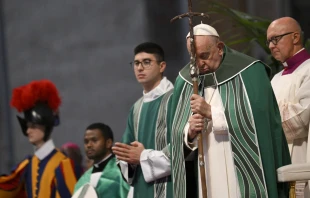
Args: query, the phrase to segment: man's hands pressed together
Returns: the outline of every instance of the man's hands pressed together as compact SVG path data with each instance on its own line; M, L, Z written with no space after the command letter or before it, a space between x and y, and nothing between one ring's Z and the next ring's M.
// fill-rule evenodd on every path
M136 164L136 165L140 164L140 157L143 150L145 149L143 144L137 141L135 141L128 145L123 143L117 142L115 144L112 148L113 152L116 156L117 159L127 162L129 164Z

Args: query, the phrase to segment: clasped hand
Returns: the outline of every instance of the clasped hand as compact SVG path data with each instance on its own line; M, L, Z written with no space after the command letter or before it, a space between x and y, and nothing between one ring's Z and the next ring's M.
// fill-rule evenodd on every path
M189 118L189 128L188 135L190 139L194 139L197 135L200 132L204 129L205 121L206 118L211 119L212 117L211 110L211 106L206 102L204 98L196 94L193 94L190 99L191 99L190 104L191 110L194 114Z
M140 157L143 150L145 149L143 144L137 141L135 141L128 145L123 143L117 142L115 144L112 148L113 153L115 154L117 159L127 162L129 164L140 164Z

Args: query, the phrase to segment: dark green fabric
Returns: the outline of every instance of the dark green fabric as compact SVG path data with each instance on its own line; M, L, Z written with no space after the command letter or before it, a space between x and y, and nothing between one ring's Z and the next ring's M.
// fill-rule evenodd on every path
M163 95L158 98L150 102L142 103L141 111L136 112L140 115L134 115L134 108L138 109L141 107L132 106L128 119L126 130L123 136L122 141L123 143L130 144L131 142L138 141L143 144L146 149L151 149L156 150L156 136L158 131L157 128L157 122L160 118L158 116L165 116L164 121L166 120L166 109L163 115L158 115L161 105L168 105L166 104L162 104L162 100L165 95ZM155 182L151 182L147 183L144 179L142 170L140 166L136 167L135 172L134 179L132 184L134 188L134 197L137 198L154 197L154 192ZM166 194L166 197L171 197L172 194L171 189L172 189L171 182L171 178L170 176L157 181L158 182L166 182L167 186L165 194ZM136 131L134 125L135 121L135 117L139 119L137 123L138 125ZM167 144L169 143L170 136L166 134ZM138 106L141 103L137 102ZM137 135L137 138L134 137Z
M266 74L263 66L258 63L244 71L241 75L249 97L255 122L255 125L258 137L258 141L260 146L260 152L262 156L262 161L264 168L265 177L269 197L288 197L289 187L287 183L277 183L277 176L276 169L280 167L291 163L287 142L281 124L281 119L278 107L271 85Z
M257 131L255 129L255 122L252 115L251 108L245 87L244 87L241 76L237 75L226 83L224 83L218 88L221 95L222 101L225 111L224 111L226 120L228 125L229 138L233 156L234 164L239 186L241 197L257 197L266 198L267 196L266 184L265 184L263 168L257 135Z
M173 188L173 197L186 198L186 179L185 162L183 150L184 142L183 130L187 122L191 112L190 113L189 99L193 92L190 84L183 80L183 79L179 74L174 85L174 90L171 101L171 105L168 110L168 116L167 121L168 129L167 127L168 132L171 136L171 144L170 148L171 158L171 168L172 172L171 172Z

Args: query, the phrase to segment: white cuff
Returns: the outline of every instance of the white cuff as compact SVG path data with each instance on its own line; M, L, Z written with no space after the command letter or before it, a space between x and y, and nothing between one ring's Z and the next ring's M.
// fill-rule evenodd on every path
M191 150L193 151L197 149L198 145L197 146L197 141L196 137L194 138L192 142L188 142L188 137L189 127L189 123L187 123L184 128L184 132L183 130L184 136L184 142L186 146L187 147Z
M140 164L143 174L144 178L146 182L151 182L156 180L167 176L171 174L171 167L169 158L161 151L153 150L149 149L145 149L141 154L140 159Z
M216 135L228 135L228 127L226 122L226 118L224 112L224 111L217 107L211 106L212 117L212 121L213 131Z

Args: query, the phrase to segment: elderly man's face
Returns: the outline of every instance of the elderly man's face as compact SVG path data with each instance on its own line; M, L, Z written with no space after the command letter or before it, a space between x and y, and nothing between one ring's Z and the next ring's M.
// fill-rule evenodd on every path
M271 24L268 29L267 32L267 40L270 44L268 46L270 50L273 57L277 60L281 62L285 62L286 60L294 55L294 36L295 32L290 31L285 25L281 25Z
M222 42L218 42L218 38L211 36L195 36L196 50L196 63L199 69L199 73L202 74L210 73L216 71L220 64L222 59L223 53L223 49L224 45ZM187 48L190 53L190 41L191 40L187 39Z

